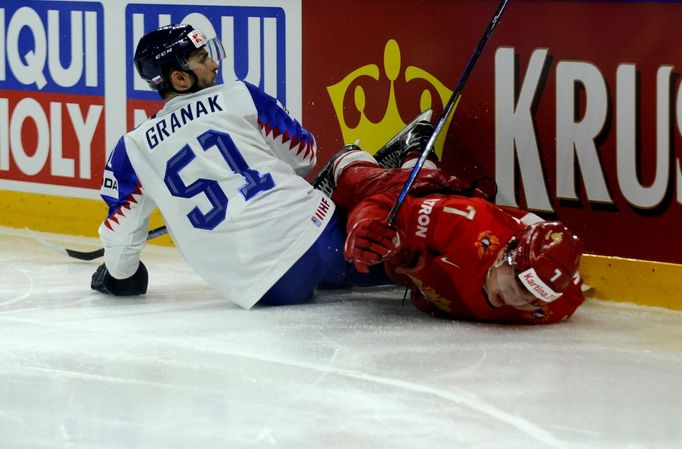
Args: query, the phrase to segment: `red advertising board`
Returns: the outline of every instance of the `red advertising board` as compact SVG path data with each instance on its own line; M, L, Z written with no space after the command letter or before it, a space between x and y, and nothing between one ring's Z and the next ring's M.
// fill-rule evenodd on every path
M0 10L0 189L25 190L37 193L53 194L58 191L63 194L88 197L99 188L104 161L105 132L104 22L102 5L90 2L25 1L3 4Z
M682 173L679 162L682 127L682 98L676 62L682 60L682 48L675 24L682 22L682 4L666 2L515 1L511 1L472 73L447 131L441 157L446 170L469 179L482 174L495 178L499 187L498 202L535 211L547 219L561 218L582 237L589 253L682 263L682 240L675 234L682 219ZM408 5L389 1L303 2L303 123L317 135L322 161L334 153L342 144L358 138L372 150L425 107L433 107L437 117L498 5L497 1L414 2Z
M95 189L100 185L100 173L104 164L104 142L105 131L103 118L104 102L102 97L81 95L49 93L32 93L0 90L0 108L4 111L0 116L1 128L9 131L6 136L6 145L0 145L0 166L1 178L5 180L30 182L56 186L66 186Z

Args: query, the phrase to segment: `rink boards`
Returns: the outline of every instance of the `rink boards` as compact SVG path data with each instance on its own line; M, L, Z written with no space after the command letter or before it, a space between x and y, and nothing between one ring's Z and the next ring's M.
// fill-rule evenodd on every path
M161 102L136 74L130 61L136 42L144 32L167 23L188 22L222 39L229 54L218 80L246 79L277 98L315 134L322 163L343 144L360 139L363 148L373 152L422 109L433 108L437 118L498 2L474 0L414 3L406 0L393 2L237 1L202 0L196 2L168 1L21 1L0 7L0 225L93 237L107 210L97 196L103 167L117 139L161 107ZM548 219L561 219L584 240L588 255L583 259L582 274L596 296L682 309L677 278L682 262L682 241L678 230L682 217L682 171L679 160L682 141L682 82L674 63L682 59L682 47L670 45L669 24L682 20L679 2L640 2L528 1L511 1L474 69L456 111L447 122L435 148L447 171L469 179L482 175L494 177L500 189L497 202L534 211ZM429 16L428 33L414 19ZM150 226L163 224L157 212ZM171 244L168 236L154 243Z

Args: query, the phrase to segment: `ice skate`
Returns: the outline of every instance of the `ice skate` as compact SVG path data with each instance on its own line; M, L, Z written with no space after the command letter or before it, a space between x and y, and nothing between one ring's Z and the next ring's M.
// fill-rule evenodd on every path
M430 121L433 111L429 109L418 115L395 136L373 155L382 168L399 168L407 161L414 158L418 158L421 154L433 132L434 128ZM437 157L432 152L432 157L437 163Z

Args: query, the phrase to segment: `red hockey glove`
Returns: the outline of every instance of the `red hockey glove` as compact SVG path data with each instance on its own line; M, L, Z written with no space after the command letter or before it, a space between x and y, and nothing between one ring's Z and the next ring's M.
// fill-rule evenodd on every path
M399 235L396 230L390 227L386 222L386 218L364 218L357 222L350 231L346 239L344 253L346 260L352 261L359 272L365 273L369 272L369 266L380 263L390 254L396 250L400 243Z

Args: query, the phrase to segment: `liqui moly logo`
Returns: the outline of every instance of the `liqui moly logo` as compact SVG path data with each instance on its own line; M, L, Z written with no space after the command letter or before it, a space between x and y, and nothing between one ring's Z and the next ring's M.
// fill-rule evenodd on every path
M556 292L544 282L541 279L533 268L530 268L517 275L519 279L526 288L537 298L545 302L550 303L562 296L562 293Z
M24 1L19 3L5 2L0 9L0 188L48 193L66 192L73 188L95 189L99 187L99 174L104 163L103 143L104 139L103 12L100 3L51 1Z
M129 127L137 125L160 107L159 97L137 73L133 63L135 49L141 37L146 33L159 27L171 24L186 23L203 32L209 38L220 37L227 54L221 64L216 82L221 83L241 79L258 86L277 99L295 114L300 112L300 64L295 63L300 54L300 2L280 2L278 6L223 6L156 4L129 4L126 8L126 35L129 40L126 45L127 63L127 86Z
M39 91L70 93L74 92L95 95L103 93L103 74L101 61L103 48L102 7L97 3L48 1L23 1L11 6L12 2L7 2L8 6L0 7L0 82L3 89L21 89L32 88Z

